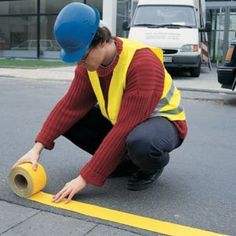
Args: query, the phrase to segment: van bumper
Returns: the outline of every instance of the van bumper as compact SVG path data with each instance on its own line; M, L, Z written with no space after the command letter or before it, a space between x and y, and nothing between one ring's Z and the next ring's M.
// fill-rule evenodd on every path
M200 55L188 56L176 56L164 55L164 63L167 68L192 68L199 67L201 60Z

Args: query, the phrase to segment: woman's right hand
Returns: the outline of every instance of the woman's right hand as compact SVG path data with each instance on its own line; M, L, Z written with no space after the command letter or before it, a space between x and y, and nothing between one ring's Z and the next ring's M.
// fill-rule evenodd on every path
M35 144L31 150L30 150L17 161L12 167L13 168L20 164L27 163L32 163L33 170L36 171L38 166L38 160L39 162L41 152L44 148L43 144L42 144L38 142Z

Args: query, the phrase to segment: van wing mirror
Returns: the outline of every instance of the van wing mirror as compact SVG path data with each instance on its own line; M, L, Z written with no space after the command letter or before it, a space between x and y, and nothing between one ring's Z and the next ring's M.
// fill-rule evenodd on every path
M200 28L199 31L202 32L211 32L212 30L212 26L210 22L208 20L205 25L205 28Z
M211 22L207 21L205 25L205 28L206 32L211 32L212 28Z
M125 31L129 31L130 30L130 26L128 22L129 21L124 21L122 25L122 29Z

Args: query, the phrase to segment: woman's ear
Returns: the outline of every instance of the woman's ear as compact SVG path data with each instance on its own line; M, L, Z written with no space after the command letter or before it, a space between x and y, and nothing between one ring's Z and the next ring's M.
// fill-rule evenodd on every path
M100 45L102 48L106 45L106 41L104 41L102 42L101 40Z

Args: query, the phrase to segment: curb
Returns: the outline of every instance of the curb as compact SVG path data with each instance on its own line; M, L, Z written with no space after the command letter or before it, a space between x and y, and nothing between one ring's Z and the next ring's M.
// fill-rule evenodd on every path
M219 90L211 89L213 90L209 89L204 89L194 88L190 88L178 87L178 89L182 91L197 92L208 93L221 94L236 95L236 92L232 91Z

